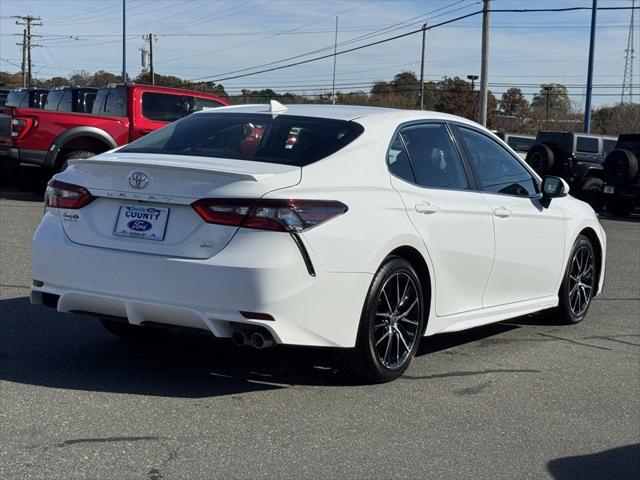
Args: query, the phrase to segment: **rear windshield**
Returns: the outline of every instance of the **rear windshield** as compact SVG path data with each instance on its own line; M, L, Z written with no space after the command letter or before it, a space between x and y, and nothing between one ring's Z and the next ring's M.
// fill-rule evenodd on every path
M282 115L274 117L263 114L216 113L203 113L189 116L152 133L122 148L120 152L171 154L212 157L297 165L304 166L331 155L347 145L360 135L364 129L361 125L349 121Z

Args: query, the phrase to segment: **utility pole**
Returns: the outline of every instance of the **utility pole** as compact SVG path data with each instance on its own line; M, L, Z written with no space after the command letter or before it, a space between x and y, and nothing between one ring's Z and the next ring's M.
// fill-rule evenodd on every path
M487 121L488 84L488 67L489 45L489 18L490 0L484 0L482 29L481 66L480 90L479 115L479 123L486 127Z
M22 61L21 65L22 81L22 87L25 88L27 87L27 80L26 61L27 39L27 33L26 28L23 31L23 39L22 43L16 43L22 46Z
M588 65L587 84L584 119L584 126L583 130L585 134L590 132L591 114L592 90L593 84L593 68L595 44L596 17L597 15L597 0L593 0L592 8L591 21L590 43Z
M23 31L23 41L21 45L23 49L23 85L27 86L31 86L32 80L32 72L31 49L37 47L42 46L34 43L33 42L33 37L40 37L40 35L35 35L31 33L31 26L42 26L41 18L33 15L27 15L25 16L15 16L12 18L16 18L16 25L22 25L26 27ZM25 72L25 56L26 58L26 75Z
M421 59L420 82L420 110L424 110L424 73L425 57L425 53L426 33L427 23L424 23L422 27L422 42Z
M335 29L334 44L333 67L332 95L332 103L334 106L336 102L335 95L335 87L336 71L337 49L338 27L339 16L336 16L335 21Z
M126 0L122 0L122 80L125 85L127 84L126 59Z
M149 51L149 69L150 79L151 85L155 85L154 65L153 52L153 43L157 40L157 36L152 33L147 34L149 35L144 35L143 38L149 45L148 53Z

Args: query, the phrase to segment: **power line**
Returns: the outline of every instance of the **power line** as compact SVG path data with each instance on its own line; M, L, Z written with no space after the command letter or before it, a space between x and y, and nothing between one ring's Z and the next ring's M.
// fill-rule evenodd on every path
M286 61L296 57L291 57L277 61L220 74L220 78L213 78L209 80L202 80L207 77L199 77L192 79L185 84L189 85L193 85L237 79L292 67L309 63L333 57L335 55L341 55L402 38L410 36L422 31L424 29L421 28L358 46L332 53L269 68L252 72L245 73L238 75L232 75L234 74ZM506 13L560 12L583 10L591 10L591 7L564 7L560 8L532 9L493 9L487 12ZM485 10L480 10L440 22L426 28L429 30L481 14ZM599 7L598 10L628 10L639 7ZM306 56L313 52L308 52L297 57Z

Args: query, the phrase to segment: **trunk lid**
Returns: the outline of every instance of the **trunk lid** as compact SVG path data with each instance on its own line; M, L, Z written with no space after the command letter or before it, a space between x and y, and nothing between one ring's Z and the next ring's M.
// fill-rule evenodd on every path
M220 252L236 233L237 227L205 223L191 206L194 201L203 198L259 198L269 192L300 183L301 167L240 160L170 155L134 154L113 154L70 162L70 167L55 178L61 181L85 187L97 198L80 210L67 210L62 212L63 229L71 241L84 245L136 252L200 259L208 258ZM132 236L126 224L142 219L140 236ZM158 213L158 217L148 218L147 212ZM143 230L151 224L148 234ZM144 236L154 234L154 239Z

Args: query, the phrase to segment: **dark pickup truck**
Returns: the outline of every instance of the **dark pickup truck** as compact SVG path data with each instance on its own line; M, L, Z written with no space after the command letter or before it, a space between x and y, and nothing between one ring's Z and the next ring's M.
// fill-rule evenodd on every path
M199 110L228 105L223 99L215 95L193 91L145 85L129 84L104 86L97 91L91 114L9 107L4 108L5 117L0 119L0 161L43 166L53 172L62 171L71 159L86 158L126 144L167 124Z
M57 87L50 90L47 97L44 107L45 110L49 110L65 112L91 113L98 89L97 87L89 87L85 86L73 87L68 86L64 87Z

